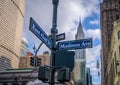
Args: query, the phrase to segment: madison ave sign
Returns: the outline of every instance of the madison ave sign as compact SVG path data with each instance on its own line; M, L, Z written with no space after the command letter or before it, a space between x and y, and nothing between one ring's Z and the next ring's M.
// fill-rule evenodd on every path
M83 39L70 41L59 42L58 45L59 50L66 50L79 49L92 48L92 38L87 38L89 39Z

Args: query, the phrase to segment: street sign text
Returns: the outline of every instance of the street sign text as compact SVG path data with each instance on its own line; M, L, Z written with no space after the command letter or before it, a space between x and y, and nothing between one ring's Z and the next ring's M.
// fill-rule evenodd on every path
M30 21L29 30L30 30L44 43L45 43L46 46L51 49L51 39L49 39L49 37L47 35L37 23L31 18L30 17Z
M66 50L79 49L92 48L92 38L88 38L90 39L83 39L70 41L59 42L58 45L58 49L61 50Z

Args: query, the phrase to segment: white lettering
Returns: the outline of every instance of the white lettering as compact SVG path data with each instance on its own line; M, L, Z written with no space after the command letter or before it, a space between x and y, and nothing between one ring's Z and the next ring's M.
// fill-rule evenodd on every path
M35 29L35 25L33 24L32 23L32 28Z
M64 48L68 48L77 47L81 45L79 44L70 44L64 45L66 44L61 44L61 46L59 47Z
M34 28L35 33L36 31L40 36L40 31L38 29Z
M43 40L47 43L47 39L44 34L41 33L41 36Z

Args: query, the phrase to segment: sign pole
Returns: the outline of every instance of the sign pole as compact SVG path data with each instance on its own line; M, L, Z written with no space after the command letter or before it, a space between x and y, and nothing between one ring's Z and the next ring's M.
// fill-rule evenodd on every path
M55 70L54 65L55 67L55 62L56 48L57 50L56 43L56 35L58 31L56 28L57 24L57 9L59 0L52 0L53 8L53 14L52 27L51 31L52 37L52 43L51 56L51 66L52 66L51 70L50 81L50 85L54 85L55 81L54 80L54 75L55 77L54 73L55 75Z

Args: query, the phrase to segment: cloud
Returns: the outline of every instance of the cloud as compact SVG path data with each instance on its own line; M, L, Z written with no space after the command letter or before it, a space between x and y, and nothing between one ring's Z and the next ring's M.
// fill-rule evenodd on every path
M93 25L98 25L99 23L99 21L98 20L95 20L88 22Z
M59 0L57 20L57 24L58 34L61 33L65 33L66 35L66 39L64 40L74 40L75 38L75 34L77 33L77 29L79 22L80 17L81 17L81 21L85 20L88 17L92 16L93 14L94 13L99 15L100 11L99 10L99 0ZM33 52L32 46L33 48L33 44L37 43L37 48L41 41L41 40L36 37L29 29L29 22L30 17L34 17L33 18L38 24L46 33L46 34L50 34L51 33L52 23L52 17L53 9L52 0L27 0L26 5L25 19L24 24L24 28L23 37L27 38L30 48ZM101 46L99 45L97 45L92 48L86 49L86 59L88 64L86 65L91 68L92 74L95 76L97 74L96 63L96 57L99 56L100 56L100 50ZM86 38L93 38L93 40L97 40L96 39L100 40L100 29L95 29L89 28L91 29L84 29L84 31ZM48 50L50 50L44 45L43 44L39 51L40 55L43 51ZM95 21L90 21L91 24L96 24L98 23L97 20ZM77 24L75 22L76 20ZM94 73L96 74L93 74Z
M71 29L76 28L76 24L75 26L74 21L79 21L79 17L81 16L82 21L87 17L91 16L92 13L97 13L96 10L98 10L98 6L99 2L98 0L91 0L87 1L83 0L59 0L58 11L58 19L57 28L59 33L61 33L65 32L66 34L66 36L69 36L69 37L66 37L66 40L73 39L74 39L73 35L75 35L76 31L72 32L71 31ZM29 24L29 18L32 17L34 18L32 19L36 19L35 20L42 28L47 34L51 34L50 33L52 26L52 12L53 8L52 1L50 0L39 0L33 1L35 0L27 0L27 3L25 16L24 31L23 36L25 36L27 38L31 37L31 40L29 41L33 41L35 42L39 40L36 38L35 38L34 34L33 34L28 30ZM70 33L69 35L70 31L72 34L70 38Z
M26 42L27 43L28 43L28 39L27 41L26 37L22 37L22 40Z
M101 85L101 83L99 82L95 82L92 84L97 85Z
M89 29L85 30L84 28L84 32L87 38L91 38L90 37L94 39L95 41L95 39L99 39L100 41L101 38L100 29Z
M93 61L97 60L96 59L96 57L100 56L100 53L101 45L96 45L98 46L94 46L93 48L86 49L86 60L90 62Z

